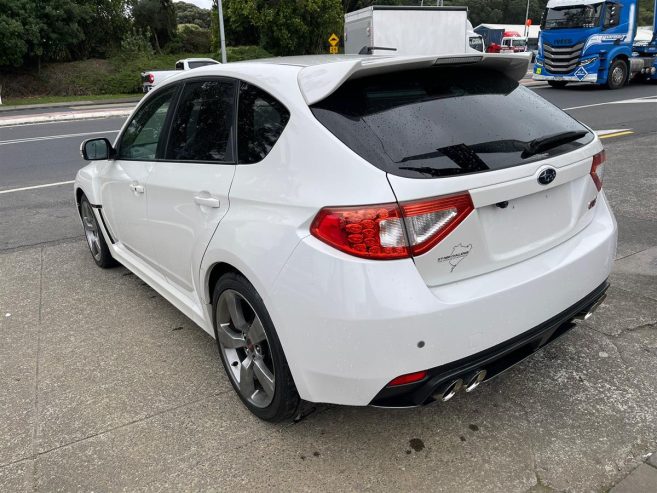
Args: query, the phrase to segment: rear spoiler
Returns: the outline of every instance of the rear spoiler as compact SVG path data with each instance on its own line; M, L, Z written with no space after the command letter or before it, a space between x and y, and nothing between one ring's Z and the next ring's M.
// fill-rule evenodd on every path
M319 102L329 96L348 80L374 75L438 66L477 66L501 72L518 82L526 75L530 61L528 54L465 54L463 55L426 56L382 57L356 57L352 60L308 66L302 69L298 75L298 82L305 101L309 105Z

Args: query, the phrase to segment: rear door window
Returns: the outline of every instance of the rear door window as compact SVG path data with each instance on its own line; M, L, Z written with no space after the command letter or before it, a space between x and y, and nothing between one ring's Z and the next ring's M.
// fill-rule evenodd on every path
M234 116L235 104L235 81L226 79L214 79L189 82L185 84L172 122L170 135L166 153L166 160L173 161L194 161L234 163L235 120Z
M524 164L571 151L592 141L594 137L585 127L565 113L502 73L481 68L442 68L438 67L362 78L348 81L329 97L311 107L315 117L337 137L365 160L391 174L419 178L434 178L498 170ZM536 141L565 132L585 132L580 138L538 153L527 152Z

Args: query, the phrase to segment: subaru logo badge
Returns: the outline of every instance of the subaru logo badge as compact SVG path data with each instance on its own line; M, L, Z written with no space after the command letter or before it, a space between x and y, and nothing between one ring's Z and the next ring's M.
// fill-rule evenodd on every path
M546 168L539 174L538 179L538 183L542 185L547 185L551 183L555 180L557 172L554 168Z

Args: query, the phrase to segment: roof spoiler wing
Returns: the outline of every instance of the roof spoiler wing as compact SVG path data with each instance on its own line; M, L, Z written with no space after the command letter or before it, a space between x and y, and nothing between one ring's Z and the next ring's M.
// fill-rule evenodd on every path
M498 71L517 81L521 79L526 75L530 61L529 53L523 54L477 54L429 56L362 58L305 67L298 73L298 82L305 101L309 105L315 104L329 96L348 80L374 75L425 68L436 66L460 66L471 65Z

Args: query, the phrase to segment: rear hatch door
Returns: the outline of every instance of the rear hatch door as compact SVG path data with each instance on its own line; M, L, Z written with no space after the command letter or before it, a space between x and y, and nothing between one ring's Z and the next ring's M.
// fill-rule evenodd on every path
M499 269L543 252L574 236L592 220L598 189L591 175L593 156L603 150L600 142L591 131L562 111L524 87L506 72L475 64L447 64L355 78L347 81L328 97L311 106L315 116L341 140L367 161L387 172L390 184L400 205L456 194L470 194L474 209L460 224L431 249L415 256L415 264L428 285L436 286Z

